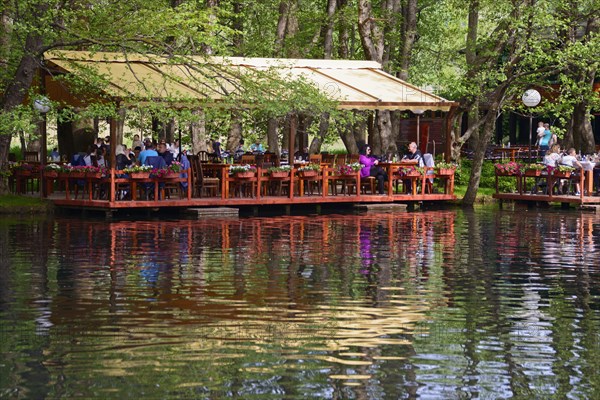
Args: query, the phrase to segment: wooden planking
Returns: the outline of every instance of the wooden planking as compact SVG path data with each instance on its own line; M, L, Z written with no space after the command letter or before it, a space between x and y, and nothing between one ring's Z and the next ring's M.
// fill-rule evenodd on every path
M493 194L493 198L500 200L525 201L547 202L558 203L588 204L600 204L600 196L589 196L559 195L555 195L551 196L539 194L499 193Z
M57 206L80 207L106 209L125 209L167 207L181 207L179 208L218 206L223 207L227 206L232 207L248 206L281 205L331 204L342 203L370 203L374 204L395 203L405 203L425 201L451 201L456 200L456 196L444 194L421 194L417 195L395 195L391 196L383 195L354 195L348 196L344 195L332 196L306 196L289 198L288 196L274 196L255 198L238 198L222 199L217 197L209 198L201 198L148 201L119 201L111 202L104 200L90 200L84 199L68 200L64 198L56 198L51 200Z

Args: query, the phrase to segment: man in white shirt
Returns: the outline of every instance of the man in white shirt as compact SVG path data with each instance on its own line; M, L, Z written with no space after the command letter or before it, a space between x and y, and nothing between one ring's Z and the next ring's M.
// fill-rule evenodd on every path
M576 155L576 151L574 148L570 148L567 153L567 155L563 156L560 161L560 165L564 165L576 168L580 170L583 170L581 163L577 160ZM580 188L579 183L576 183L576 191L575 195L578 196L580 195Z

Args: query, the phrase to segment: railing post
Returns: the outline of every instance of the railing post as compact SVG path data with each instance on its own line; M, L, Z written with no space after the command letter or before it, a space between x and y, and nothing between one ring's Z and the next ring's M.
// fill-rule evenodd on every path
M115 171L113 167L111 167L109 171L109 183L109 199L110 203L116 202L115 201Z

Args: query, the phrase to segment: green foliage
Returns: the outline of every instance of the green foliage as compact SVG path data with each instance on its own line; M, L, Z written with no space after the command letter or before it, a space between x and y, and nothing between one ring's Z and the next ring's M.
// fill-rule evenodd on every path
M482 168L479 188L495 189L495 171L494 162L490 161L484 161ZM461 160L460 166L455 173L455 181L457 185L463 186L467 186L469 182L471 172L472 164L471 160ZM516 190L516 178L510 177L499 177L498 180L500 192L511 192Z

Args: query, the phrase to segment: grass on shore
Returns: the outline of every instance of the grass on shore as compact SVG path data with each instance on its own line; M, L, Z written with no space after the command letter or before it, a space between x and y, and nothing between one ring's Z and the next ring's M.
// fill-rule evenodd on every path
M0 195L0 206L6 206L10 207L15 206L33 206L44 205L47 203L38 197L28 196L23 196L12 194Z

